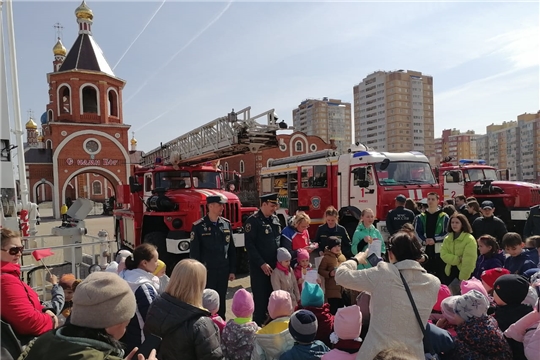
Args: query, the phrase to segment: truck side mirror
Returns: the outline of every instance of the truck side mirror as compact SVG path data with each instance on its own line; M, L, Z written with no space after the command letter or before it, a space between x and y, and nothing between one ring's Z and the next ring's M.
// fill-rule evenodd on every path
M131 193L135 193L141 191L142 191L142 185L139 184L134 176L130 176L129 179L129 183L130 191Z
M362 167L360 167L352 170L351 172L354 176L354 184L359 187L366 188L370 186L370 182L367 178L367 169Z

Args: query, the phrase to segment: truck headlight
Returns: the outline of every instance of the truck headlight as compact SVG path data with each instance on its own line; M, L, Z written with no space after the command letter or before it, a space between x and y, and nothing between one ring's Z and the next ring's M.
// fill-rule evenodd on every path
M178 246L179 250L184 251L185 251L189 250L190 246L190 243L187 241L181 241Z

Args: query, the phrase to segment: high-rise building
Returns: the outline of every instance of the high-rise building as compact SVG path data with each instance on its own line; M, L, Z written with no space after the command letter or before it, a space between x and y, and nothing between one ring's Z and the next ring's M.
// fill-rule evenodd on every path
M335 144L338 151L343 152L351 145L351 104L343 102L337 99L330 99L325 96L322 100L314 99L308 99L301 102L297 108L293 110L293 125L296 131L302 132L309 136L318 136L324 141L328 143L332 140Z
M354 105L355 140L380 151L396 152L411 151L420 151L430 158L431 163L435 163L433 106L433 78L420 72L408 70L399 70L390 72L381 71L374 72L363 79L361 83L353 87Z
M459 159L474 159L478 157L477 150L477 138L481 136L470 130L463 133L459 130L455 129L444 129L441 137L435 139L435 147L436 161L438 163L447 157L451 157L451 163L458 165Z

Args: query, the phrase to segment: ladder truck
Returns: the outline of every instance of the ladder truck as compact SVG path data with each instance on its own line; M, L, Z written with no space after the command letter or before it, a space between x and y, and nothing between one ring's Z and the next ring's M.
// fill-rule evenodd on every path
M183 258L189 256L192 224L207 213L206 197L218 195L228 199L223 215L231 222L233 237L238 253L238 270L247 272L247 258L244 246L243 223L256 209L243 207L235 193L225 191L225 184L219 164L220 159L236 155L259 151L278 146L276 130L288 128L284 122L277 123L278 118L273 109L251 117L251 106L214 120L188 133L178 137L144 154L141 164L132 166L129 184L119 186L113 216L115 223L115 234L119 249L132 249L144 242L152 243L157 246L160 257L167 265L168 272L172 271L175 264ZM258 123L258 119L266 119L264 124Z

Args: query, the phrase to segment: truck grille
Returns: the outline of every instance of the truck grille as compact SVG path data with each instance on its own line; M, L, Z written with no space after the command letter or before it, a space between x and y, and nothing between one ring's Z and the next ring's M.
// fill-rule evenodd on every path
M540 203L540 189L531 189L531 204L535 205Z
M238 203L228 203L224 205L224 207L223 216L227 219L232 223L239 221L239 207Z

